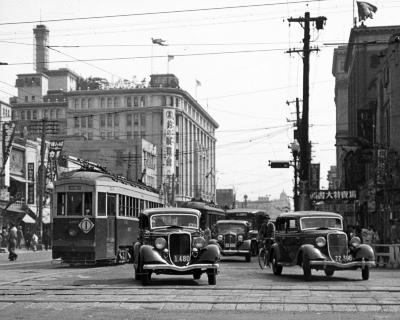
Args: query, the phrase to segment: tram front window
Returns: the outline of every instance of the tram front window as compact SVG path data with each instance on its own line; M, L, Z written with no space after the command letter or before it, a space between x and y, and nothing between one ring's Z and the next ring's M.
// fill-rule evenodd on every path
M83 195L82 193L67 193L67 216L80 215L82 215L82 211Z

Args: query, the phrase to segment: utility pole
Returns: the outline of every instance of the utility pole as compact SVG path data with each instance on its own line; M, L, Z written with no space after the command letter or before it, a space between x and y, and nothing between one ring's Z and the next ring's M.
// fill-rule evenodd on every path
M41 132L41 157L39 170L38 189L38 224L39 238L42 242L43 228L43 223L42 219L43 215L43 200L45 191L46 183L46 172L44 164L45 159L46 145L46 140L45 142L46 134L46 125L47 119L43 117L42 121Z
M304 45L302 50L291 49L286 53L302 52L303 64L303 106L301 122L299 127L300 147L300 168L299 172L300 184L300 210L306 210L310 209L309 183L311 154L309 144L309 79L310 65L309 60L311 51L318 51L318 48L310 48L310 22L315 22L317 30L323 29L323 26L326 20L326 17L319 17L311 18L309 12L306 12L304 17L296 18L289 18L288 22L298 22L303 26L304 32L304 37L303 41Z

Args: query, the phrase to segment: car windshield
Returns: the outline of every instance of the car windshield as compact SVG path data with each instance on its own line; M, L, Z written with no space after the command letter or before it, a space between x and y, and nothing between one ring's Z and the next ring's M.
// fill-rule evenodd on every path
M241 224L236 224L228 223L230 224L223 223L225 224L218 224L217 227L217 232L220 234L224 234L230 232L238 234L244 234L246 230L246 229L245 225Z
M167 214L161 214L153 215L150 220L151 226L152 229L157 228L163 228L171 226L175 226L189 228L198 228L198 219L197 215L189 214L169 213Z
M302 230L309 229L337 229L342 230L343 228L341 219L336 217L306 217L300 219L301 227Z

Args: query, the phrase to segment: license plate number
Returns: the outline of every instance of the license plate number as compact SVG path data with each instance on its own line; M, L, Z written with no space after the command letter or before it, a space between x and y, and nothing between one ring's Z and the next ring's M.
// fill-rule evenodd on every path
M224 245L226 246L224 247L231 248L236 248L236 244L232 243L228 243Z
M173 257L173 261L176 262L184 263L186 262L190 262L190 255L174 255Z
M344 263L347 262L351 262L352 260L352 256L350 255L343 255L341 256L335 256L334 259L336 262L340 262Z

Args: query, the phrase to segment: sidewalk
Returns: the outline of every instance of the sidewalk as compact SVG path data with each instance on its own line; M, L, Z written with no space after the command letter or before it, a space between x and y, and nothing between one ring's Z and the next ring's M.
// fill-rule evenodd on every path
M46 261L50 261L52 257L52 250L40 250L36 251L28 250L24 248L20 249L17 249L16 252L18 256L16 263L17 262L25 262ZM0 249L5 249L0 251L0 263L1 265L14 263L8 260L8 254L9 254L7 249L3 248Z

